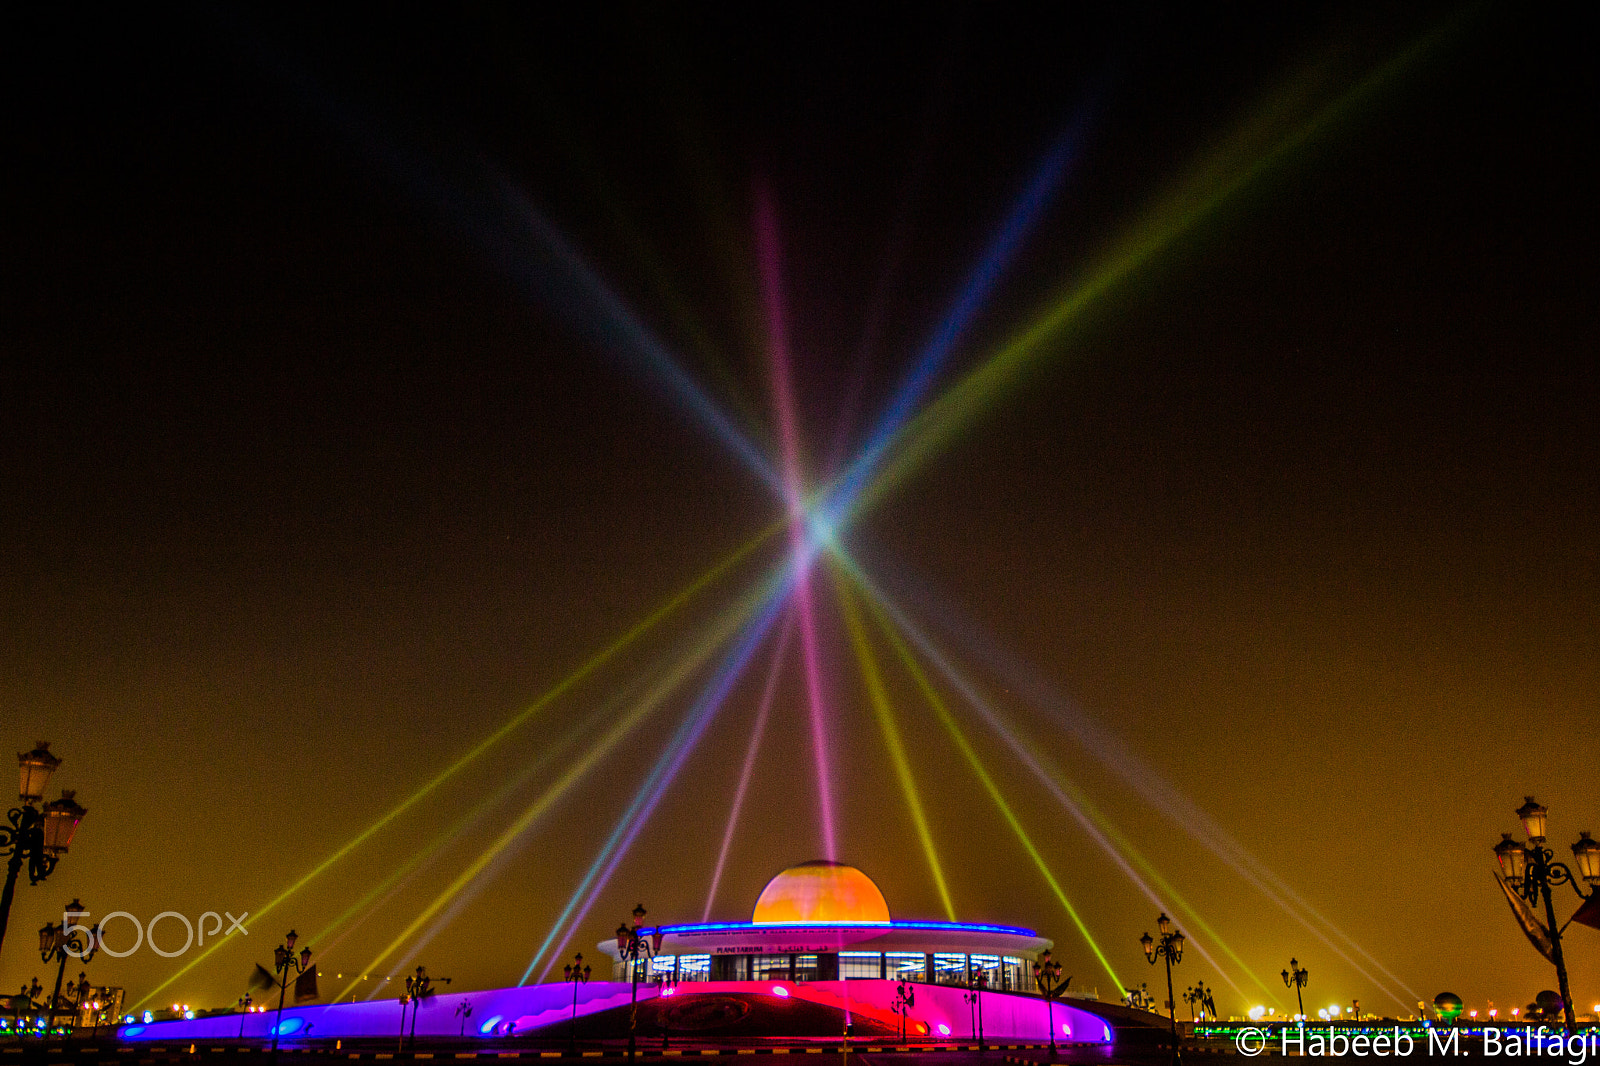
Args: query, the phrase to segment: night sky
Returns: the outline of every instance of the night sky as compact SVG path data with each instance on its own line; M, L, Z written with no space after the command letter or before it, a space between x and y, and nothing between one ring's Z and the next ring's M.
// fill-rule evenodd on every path
M8 14L0 346L0 717L17 752L48 738L89 817L49 883L19 890L0 964L0 988L40 975L33 933L75 895L94 913L252 913L704 571L783 515L783 503L654 372L551 248L567 247L777 466L779 453L754 219L763 196L776 217L804 467L813 488L853 455L1052 145L1069 144L1058 184L936 377L937 396L1088 281L1128 235L1152 225L1161 245L1116 279L842 531L846 549L1189 902L1173 914L1233 980L1191 950L1177 976L1214 985L1222 1011L1293 1006L1276 975L1293 954L1311 969L1308 1008L1341 1001L1392 1015L1446 990L1505 1011L1555 983L1499 896L1490 850L1526 793L1549 805L1556 852L1600 822L1593 786L1600 665L1600 524L1593 61L1575 28L1504 5L1408 12L1326 9L759 7L742 16L670 6L342 13L278 7ZM329 995L372 959L780 557L781 536L157 998L223 1006L292 925L307 939L437 837L448 841L350 927L313 940ZM701 668L489 867L431 933L373 968L363 996L407 959L468 989L515 984L709 673ZM877 656L958 915L1038 928L1082 986L1118 991L882 639ZM766 641L564 949L588 953L640 899L654 920L700 920L772 651ZM897 917L944 914L841 618L842 570L823 562L814 587L840 856L877 879ZM744 920L767 877L823 852L799 637L791 644L713 916ZM1157 910L948 685L949 704L1123 982L1155 981L1136 943ZM1139 793L1113 763L1180 792L1391 973L1389 996ZM88 968L138 1001L185 963L142 951ZM1600 932L1573 925L1567 951L1579 1009L1600 1000ZM1191 216L1158 206L1218 169L1248 177ZM1227 961L1190 914L1197 911L1243 962Z

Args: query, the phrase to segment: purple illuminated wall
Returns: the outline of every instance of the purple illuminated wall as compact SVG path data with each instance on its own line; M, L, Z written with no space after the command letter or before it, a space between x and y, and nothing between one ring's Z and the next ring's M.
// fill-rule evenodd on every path
M571 1017L572 987L563 983L433 996L423 1002L415 1030L419 1037L457 1036L462 1026L456 1010L462 999L471 1000L472 1014L465 1031L480 1037L526 1035ZM710 993L778 994L780 987L789 996L890 1021L896 982L880 980L806 982L702 982L677 986L679 998ZM402 1012L395 999L286 1009L283 1013L283 1040L399 1036ZM998 1041L1044 1042L1050 1038L1046 1004L1036 996L987 991L982 994L985 1037ZM971 1014L960 987L918 984L910 1020L927 1026L926 1039L972 1039ZM122 1026L118 1035L125 1040L178 1042L238 1038L241 1015L230 1014L182 1021L166 1021ZM1057 1042L1110 1043L1111 1031L1105 1020L1069 1002L1053 1007ZM579 987L577 1012L580 1017L628 1004L631 986L621 982L595 982ZM275 1011L241 1016L245 1038L270 1038L277 1018ZM659 995L654 985L643 985L638 992L641 1002ZM408 1009L405 1029L412 1028Z

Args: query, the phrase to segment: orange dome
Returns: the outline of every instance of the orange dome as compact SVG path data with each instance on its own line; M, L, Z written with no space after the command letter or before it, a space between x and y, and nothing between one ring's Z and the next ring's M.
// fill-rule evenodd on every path
M814 922L890 922L889 910L881 892L872 880L856 868L830 861L816 860L786 869L768 882L758 898L752 919L755 924Z

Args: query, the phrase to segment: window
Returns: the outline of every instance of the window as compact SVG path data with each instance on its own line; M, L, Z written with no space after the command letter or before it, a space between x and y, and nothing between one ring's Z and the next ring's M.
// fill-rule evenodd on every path
M706 981L710 979L711 959L710 955L685 955L677 957L677 976L679 981Z
M919 982L926 982L926 957L923 953L895 952L885 953L886 967L885 976L891 980L907 980Z
M818 955L798 955L794 957L793 979L798 982L819 980L818 968Z
M1004 989L1001 957L994 955L981 955L975 954L970 956L973 977L974 981L982 982L986 980L986 987L993 989Z
M650 980L656 980L664 978L670 979L675 976L677 960L676 956L658 956L650 960Z
M1002 965L1003 981L1003 987L1008 990L1021 991L1026 991L1034 988L1031 972L1024 959L1014 957L1004 957Z
M934 958L934 977L935 983L949 985L965 985L967 980L967 958L965 954L945 953L935 953Z
M757 955L751 957L751 981L787 980L791 979L791 956L785 954L781 955Z
M839 952L839 976L843 979L878 979L884 976L883 962L881 954L876 952Z

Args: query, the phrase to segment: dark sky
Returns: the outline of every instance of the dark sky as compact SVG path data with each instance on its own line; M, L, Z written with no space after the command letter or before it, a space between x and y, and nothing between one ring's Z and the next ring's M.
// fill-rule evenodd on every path
M508 206L517 197L548 222L762 448L775 448L752 219L757 188L775 205L808 468L815 480L841 437L855 448L1041 158L1066 128L1078 138L1060 187L938 378L947 387L1053 305L1205 159L1245 169L1265 145L1306 134L1104 293L983 410L850 527L847 543L1230 945L1233 986L1192 953L1181 976L1216 984L1224 1011L1273 1002L1244 973L1275 978L1292 953L1312 968L1314 1001L1400 1007L1109 769L1097 750L952 634L977 630L1209 815L1392 973L1391 988L1520 1006L1554 981L1497 894L1489 849L1527 791L1549 803L1557 851L1593 826L1600 533L1593 196L1596 84L1579 33L1506 5L1382 15L1360 8L1208 11L801 6L741 16L643 6L581 12L540 6L355 17L313 7L6 16L7 157L0 312L0 700L9 744L52 739L90 817L49 884L20 890L0 967L0 986L33 976L32 932L76 893L93 912L253 912L781 511L771 492L621 345ZM759 571L752 564L715 589L163 993L162 1001L226 1004L289 925L309 936L506 782L510 793L321 956L324 971L357 972L604 730L587 717L661 672ZM471 989L515 981L691 700L691 685L562 796L416 958ZM1040 928L1084 984L1115 994L1106 975L901 670L884 669L958 913ZM760 689L759 668L740 683L567 949L591 948L639 898L662 920L699 919ZM824 575L817 592L843 857L877 878L897 915L939 917L941 907ZM821 853L804 687L792 653L715 914L742 919L769 875ZM1154 909L984 725L962 709L971 735L1123 981L1150 980L1136 942ZM144 951L90 969L140 997L179 965ZM1569 949L1578 1004L1600 1001L1600 933L1573 926ZM1237 134L1267 112L1268 136Z

